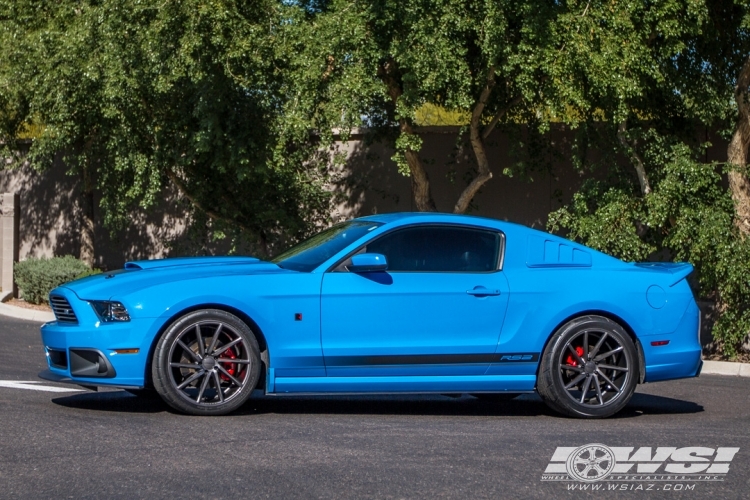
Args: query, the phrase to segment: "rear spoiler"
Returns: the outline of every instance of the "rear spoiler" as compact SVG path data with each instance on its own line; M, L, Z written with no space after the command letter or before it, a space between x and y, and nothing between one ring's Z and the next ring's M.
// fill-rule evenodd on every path
M675 263L653 262L648 262L646 263L636 263L635 266L644 269L648 269L656 272L670 275L670 287L675 285L687 277L694 271L694 267L689 263Z

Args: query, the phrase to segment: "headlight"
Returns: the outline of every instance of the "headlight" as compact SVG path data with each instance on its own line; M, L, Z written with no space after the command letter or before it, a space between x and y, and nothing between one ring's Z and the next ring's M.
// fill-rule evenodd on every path
M89 301L100 320L104 322L125 322L130 321L130 317L128 311L122 303L115 301Z

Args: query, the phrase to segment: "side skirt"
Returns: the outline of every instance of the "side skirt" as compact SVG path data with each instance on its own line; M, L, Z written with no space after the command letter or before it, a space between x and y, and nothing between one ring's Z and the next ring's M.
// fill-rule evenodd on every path
M481 376L408 376L386 377L276 377L272 386L274 390L268 394L302 393L351 394L396 393L489 392L532 392L536 384L536 375L485 375Z

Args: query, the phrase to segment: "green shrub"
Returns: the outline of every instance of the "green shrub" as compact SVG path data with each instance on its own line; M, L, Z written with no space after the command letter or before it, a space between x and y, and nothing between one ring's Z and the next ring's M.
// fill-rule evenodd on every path
M14 264L14 278L23 298L30 303L36 304L47 303L49 292L56 287L64 283L93 274L97 274L98 270L93 270L80 260L68 255L63 257L45 258L37 259L33 258Z

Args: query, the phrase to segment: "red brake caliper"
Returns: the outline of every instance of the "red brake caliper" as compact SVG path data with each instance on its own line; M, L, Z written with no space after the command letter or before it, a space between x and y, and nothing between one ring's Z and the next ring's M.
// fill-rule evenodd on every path
M237 355L233 348L229 348L220 355L219 360L236 359ZM230 375L235 376L237 369L237 363L230 363L228 364L222 363L222 365ZM229 382L230 378L223 373L221 371L219 374L222 380Z
M569 365L573 366L577 366L577 362L575 358L574 358L571 353L566 359L566 363ZM575 347L576 352L578 356L582 358L584 353L583 348L581 347Z

